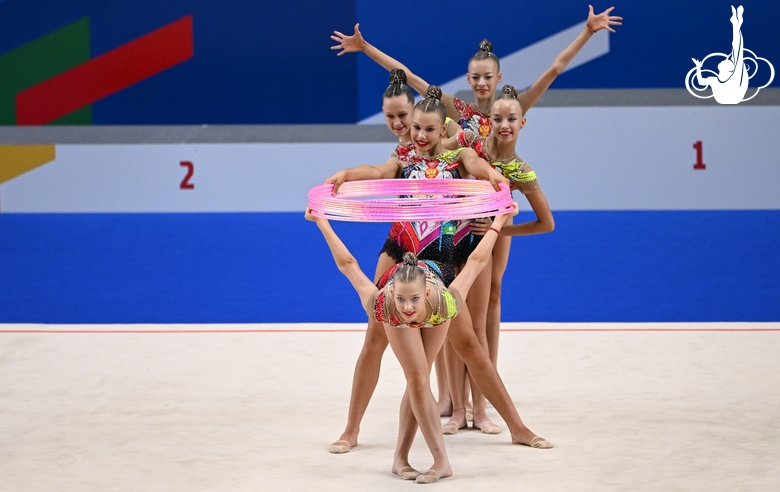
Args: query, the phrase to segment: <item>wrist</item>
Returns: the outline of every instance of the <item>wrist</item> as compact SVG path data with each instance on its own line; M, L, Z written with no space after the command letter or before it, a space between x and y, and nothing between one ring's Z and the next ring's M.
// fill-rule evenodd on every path
M500 228L496 228L495 226L490 226L489 229L489 231L493 231L496 232L497 235L500 235Z
M597 31L592 28L589 23L586 23L586 26L588 30L589 30L591 34L595 34Z

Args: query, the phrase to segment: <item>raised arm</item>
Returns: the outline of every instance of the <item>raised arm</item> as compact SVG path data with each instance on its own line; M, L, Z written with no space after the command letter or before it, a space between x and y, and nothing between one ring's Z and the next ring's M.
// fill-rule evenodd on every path
M376 179L392 179L398 177L402 168L401 162L397 158L392 158L382 164L376 165L369 165L365 164L352 168L341 170L325 180L325 184L334 184L333 194L335 195L342 184L347 181L354 181Z
M403 69L406 73L409 85L419 93L423 95L425 94L429 84L420 77L413 73L404 65L378 49L366 41L362 36L359 29L359 24L356 23L353 36L348 36L336 30L330 38L340 44L331 47L332 50L342 50L336 55L340 56L346 53L362 51L374 61L388 71L398 68Z
M515 203L513 211L507 214L497 216L493 222L491 228L479 243L475 249L469 256L466 263L449 287L457 291L461 296L465 300L474 281L480 272L485 268L492 256L493 247L504 224L508 217L516 215L518 211L517 203Z
M402 69L406 72L408 84L421 95L425 95L429 84L419 76L415 74L406 66L383 52L366 41L360 32L359 23L355 25L354 34L350 37L336 30L330 38L340 44L331 47L332 50L342 50L336 55L340 56L346 53L357 52L363 52L379 65L389 71L398 68ZM457 119L459 115L454 106L451 95L447 94L443 94L441 99L447 110L447 114L450 118Z
M360 297L360 301L362 306L366 307L371 297L378 289L365 274L361 270L357 261L333 230L327 219L319 218L312 215L311 209L307 208L305 215L305 219L315 222L321 231L330 249L339 271L346 276Z
M593 7L589 5L589 13L586 26L574 41L558 55L550 67L525 91L518 96L525 114L541 97L551 84L572 60L592 36L597 31L604 29L615 32L610 26L615 25L622 25L622 17L608 15L615 7L610 8L598 15L594 14Z

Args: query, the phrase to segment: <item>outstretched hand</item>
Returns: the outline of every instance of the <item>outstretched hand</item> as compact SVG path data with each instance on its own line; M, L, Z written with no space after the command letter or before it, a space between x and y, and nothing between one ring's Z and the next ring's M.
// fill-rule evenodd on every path
M348 36L338 31L334 31L334 35L330 38L340 44L331 47L331 50L341 50L336 56L340 56L346 53L363 51L363 40L362 35L359 30L359 23L355 25L353 36Z
M623 18L618 16L610 16L609 13L616 7L611 7L600 14L595 15L592 5L589 5L589 12L587 22L587 24L590 29L594 33L602 29L606 29L614 33L615 31L609 26L616 25L622 25Z

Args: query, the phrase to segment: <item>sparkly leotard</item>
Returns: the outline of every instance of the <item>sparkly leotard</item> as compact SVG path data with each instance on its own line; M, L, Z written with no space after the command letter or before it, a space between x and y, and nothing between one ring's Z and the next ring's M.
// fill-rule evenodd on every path
M490 119L490 114L481 112L473 106L473 103L466 103L455 97L452 97L453 105L460 115L459 119L459 123L463 130L472 132L485 138L491 134Z
M476 151L478 156L490 163L492 167L502 173L510 182L511 189L517 189L524 195L539 189L538 181L534 170L524 161L516 155L507 163L494 160L487 153L486 137L482 137L470 132L463 131L457 135L458 144L462 148L469 147ZM479 243L483 236L475 235L470 232L466 234L461 234L455 243L454 260L456 264L463 264Z
M403 252L414 252L420 260L434 260L442 269L442 279L445 285L449 285L455 277L453 264L455 239L459 228L459 220L446 221L398 222L392 224L391 229L381 252L386 253L397 262L402 261ZM461 178L459 156L463 149L451 150L434 157L424 157L411 152L407 153L402 177L408 179L456 179Z
M426 283L435 293L435 299L425 302L431 313L425 321L416 323L404 323L398 316L390 294L390 290L393 284L393 276L402 263L393 266L382 275L378 284L379 291L369 300L370 315L377 321L387 323L394 327L405 328L427 328L439 325L456 316L458 312L458 307L453 293L447 289L442 287L443 280L440 265L430 260L418 261L418 266L422 269L425 276Z

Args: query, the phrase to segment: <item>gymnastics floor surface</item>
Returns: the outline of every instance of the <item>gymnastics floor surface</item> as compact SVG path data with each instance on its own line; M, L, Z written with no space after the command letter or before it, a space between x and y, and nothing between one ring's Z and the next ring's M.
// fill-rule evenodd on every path
M34 325L0 323L0 437L0 482L4 491L96 490L213 491L272 490L405 490L415 486L389 473L397 430L397 410L404 384L402 372L390 350L386 351L380 380L362 425L358 446L345 456L328 454L328 445L339 437L345 423L353 368L363 340L363 324ZM510 444L509 430L491 407L488 415L504 429L500 435L485 435L470 429L444 438L455 475L434 486L441 490L666 491L767 491L780 489L780 323L504 323L500 341L499 371L526 424L556 445L554 449L540 450ZM413 466L425 471L432 461L419 433L410 458Z

